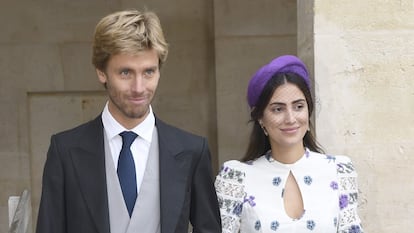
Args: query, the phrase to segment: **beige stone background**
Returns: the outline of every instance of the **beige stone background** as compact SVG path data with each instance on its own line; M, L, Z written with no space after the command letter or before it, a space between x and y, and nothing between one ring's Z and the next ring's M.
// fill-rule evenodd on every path
M26 188L32 192L33 215L35 220L39 201L40 183L45 156L51 134L94 118L101 110L105 101L105 94L98 83L90 61L92 32L99 18L115 10L146 7L159 13L170 48L170 54L164 69L154 106L155 113L165 121L209 138L215 170L226 160L240 158L245 150L249 127L247 123L249 111L245 99L245 92L249 78L259 67L274 57L286 53L297 54L304 59L313 73L317 103L315 118L316 132L319 140L327 152L334 154L346 154L352 158L359 174L360 194L360 214L367 232L388 232L411 233L411 224L414 213L414 157L414 19L414 1L361 0L172 0L135 1L127 0L21 0L17 1L5 0L0 3L1 34L0 39L0 179L0 233L8 230L8 214L7 201L9 196L18 195Z

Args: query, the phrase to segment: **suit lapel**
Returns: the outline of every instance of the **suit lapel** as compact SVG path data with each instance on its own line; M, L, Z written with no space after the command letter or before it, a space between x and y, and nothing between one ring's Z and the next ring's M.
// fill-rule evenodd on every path
M161 218L161 227L162 233L166 233L175 232L176 226L178 222L185 199L186 195L186 190L188 175L188 170L191 164L183 153L182 147L180 147L175 134L172 133L169 126L164 123L157 118L156 120L156 124L158 132L159 144L160 174L160 196Z
M103 126L100 115L95 120L88 124L79 135L80 141L79 147L73 148L70 152L75 172L77 176L79 185L88 209L97 228L100 233L110 233L109 220L107 190L106 186L105 161ZM161 223L162 233L173 233L176 228L188 190L185 189L188 182L188 171L191 165L191 159L187 159L179 142L169 126L156 118L156 124L158 132L159 144L160 174L160 199Z
M77 175L78 182L85 201L99 233L109 233L109 215L108 210L105 168L105 160L103 127L100 115L95 120L88 124L79 136L80 138L80 142L79 147L73 148L70 152L75 172Z

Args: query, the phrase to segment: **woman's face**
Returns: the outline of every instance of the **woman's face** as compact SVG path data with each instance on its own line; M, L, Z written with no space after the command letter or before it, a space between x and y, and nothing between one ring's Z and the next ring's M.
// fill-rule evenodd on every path
M258 121L267 131L271 147L286 148L299 146L303 148L303 139L305 134L309 128L309 113L306 99L303 93L296 85L287 82L278 87L274 92L268 104L264 110L263 117Z

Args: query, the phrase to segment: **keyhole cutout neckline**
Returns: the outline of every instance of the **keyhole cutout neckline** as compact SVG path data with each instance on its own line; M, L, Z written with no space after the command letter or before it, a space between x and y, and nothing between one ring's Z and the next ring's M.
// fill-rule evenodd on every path
M271 150L268 151L265 156L269 162L274 164L276 166L281 166L286 168L290 170L286 180L282 195L282 201L283 211L287 217L294 221L298 220L302 218L306 211L301 189L295 177L292 172L292 168L300 165L305 159L309 157L310 152L306 147L305 149L304 155L295 162L291 164L282 163L273 158L272 155ZM293 202L294 203L300 203L296 205L295 204L289 205ZM289 208L295 208L294 211ZM289 195L289 197L286 196Z
M294 220L298 220L299 219L303 216L305 211L304 206L303 200L302 193L298 184L296 180L291 171L290 171L286 181L283 193L283 203L285 214L290 218Z

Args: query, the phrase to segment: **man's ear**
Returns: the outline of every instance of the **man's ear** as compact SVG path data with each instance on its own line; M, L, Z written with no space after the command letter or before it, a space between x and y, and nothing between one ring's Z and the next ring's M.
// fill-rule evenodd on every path
M105 84L107 81L107 77L105 73L105 72L102 71L97 68L95 69L99 80L102 84Z

